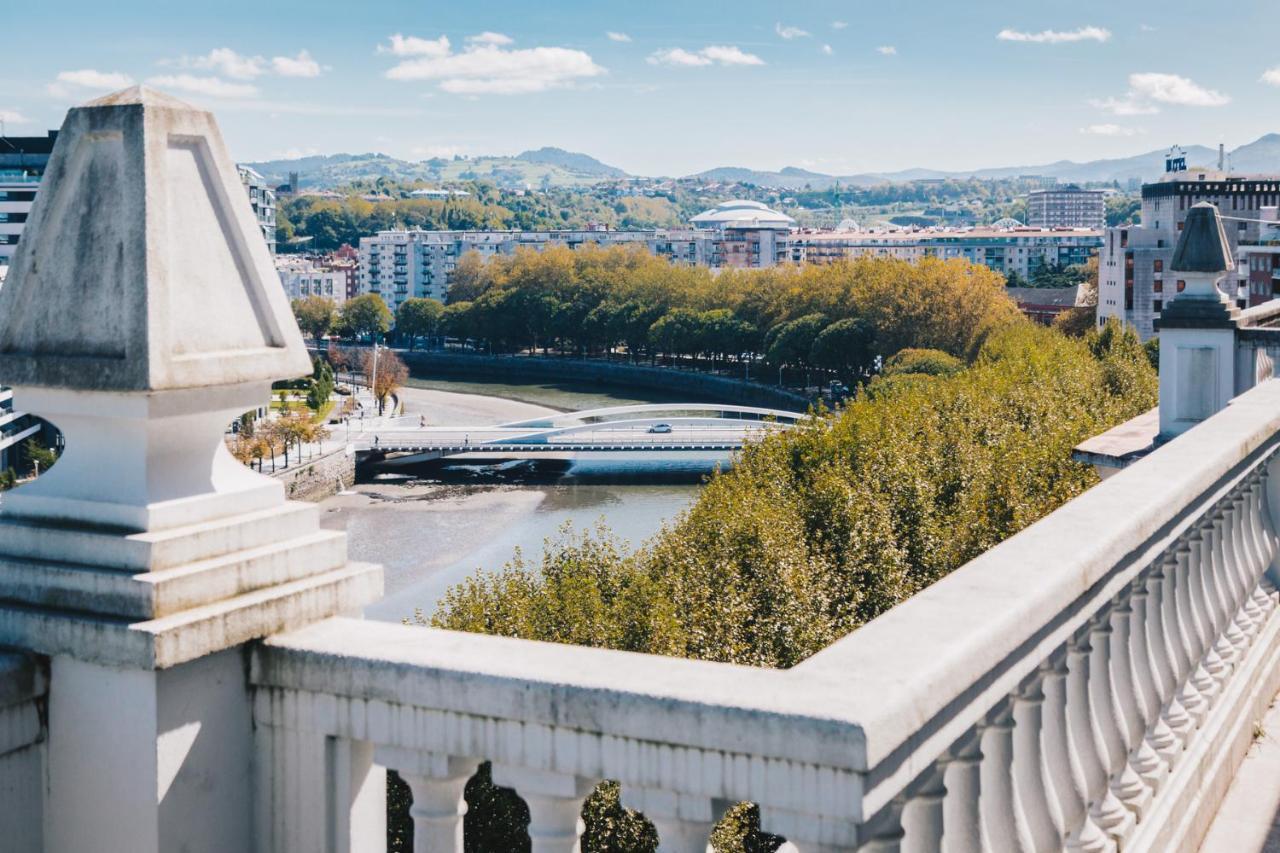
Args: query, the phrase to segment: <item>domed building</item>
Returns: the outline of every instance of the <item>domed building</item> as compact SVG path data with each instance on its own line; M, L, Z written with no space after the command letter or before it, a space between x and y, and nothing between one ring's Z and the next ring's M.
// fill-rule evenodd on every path
M695 227L712 231L717 235L712 242L709 262L712 267L753 268L771 267L790 260L791 243L790 236L797 223L794 219L759 202L739 199L723 202L693 217L690 222Z

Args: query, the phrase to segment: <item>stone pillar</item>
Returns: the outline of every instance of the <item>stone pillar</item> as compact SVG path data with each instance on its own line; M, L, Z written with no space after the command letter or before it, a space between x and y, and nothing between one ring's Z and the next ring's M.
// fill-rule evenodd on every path
M580 838L585 828L581 816L583 805L587 797L593 792L599 781L570 774L534 770L514 766L494 764L492 772L495 784L514 789L524 800L530 811L529 835L531 842L531 853L578 853Z
M222 441L230 420L263 402L272 381L310 373L309 359L235 169L211 115L153 90L136 88L100 99L68 113L0 300L0 375L15 388L15 403L62 429L66 449L54 468L6 497L0 520L0 643L50 656L46 850L127 850L133 852L252 850L255 778L260 782L244 643L364 605L381 592L380 568L347 564L344 536L320 530L315 507L286 503L281 485L234 462ZM365 756L346 752L343 765L322 777L332 787L305 819L319 827L334 851L350 850L351 822L381 821L363 793L340 805L339 790L366 792L377 775ZM351 811L327 814L325 803Z
M1236 340L1238 309L1216 286L1234 265L1217 207L1203 201L1189 211L1171 263L1171 279L1185 281L1185 289L1164 308L1159 323L1160 354L1159 375L1160 438L1167 440L1173 438L1224 408L1236 392Z

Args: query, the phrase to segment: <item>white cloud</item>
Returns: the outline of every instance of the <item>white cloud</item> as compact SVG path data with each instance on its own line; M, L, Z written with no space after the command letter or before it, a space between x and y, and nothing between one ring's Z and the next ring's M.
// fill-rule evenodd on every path
M1280 86L1280 66L1266 70L1261 76L1260 81L1272 86Z
M390 79L404 81L435 80L442 91L457 94L520 94L538 92L570 85L580 80L605 74L605 70L584 51L557 47L539 47L527 49L509 49L494 43L473 43L460 53L451 52L447 38L428 40L398 36L392 36L390 48L380 50L402 56L412 56L389 69L384 75Z
M1111 97L1103 99L1094 99L1089 102L1097 108L1117 116L1151 115L1159 112L1159 108L1151 104L1142 102L1131 94L1121 98Z
M322 72L320 64L312 58L308 51L304 49L299 52L296 57L278 56L271 59L272 70L278 75L284 77L311 78L319 76Z
M895 46L889 45L883 45L876 48L876 53L886 56L892 56L897 55L897 50Z
M613 31L609 31L605 33L609 40L622 43L628 43L632 41L631 37L625 33Z
M822 53L826 55L832 55L834 51L830 44L822 44L821 49Z
M484 44L500 46L505 46L514 43L514 39L507 35L500 33L490 31L486 31L479 34L467 37L467 42L475 44Z
M736 65L753 66L766 64L759 56L745 52L735 46L709 46L702 49L701 54L712 60L724 65Z
M996 36L999 40L1015 42L1042 43L1054 44L1087 41L1105 42L1111 38L1111 32L1107 29L1094 26L1085 26L1069 31L1061 31L1047 30L1033 33L1007 29L1001 30Z
M232 83L217 77L202 77L185 74L155 76L148 79L147 84L161 88L170 89L192 94L220 98L245 98L255 96L258 92L257 87L246 83Z
M1137 73L1129 75L1130 90L1141 98L1145 98L1166 104L1209 107L1226 105L1231 99L1223 93L1200 86L1189 79L1178 75L1163 73Z
M251 80L265 73L265 63L262 57L253 57L243 56L226 47L213 49L208 55L196 57L185 57L177 62L178 67L192 68L215 72L237 80Z
M656 51L646 59L650 64L692 67L712 65L711 59L698 53L693 53L680 48L674 48Z
M442 35L437 39L432 40L396 34L390 37L390 43L386 45L380 45L376 48L378 53L386 53L403 57L416 56L432 58L440 58L450 54L450 42L447 36Z
M1151 115L1159 112L1161 104L1180 106L1215 107L1230 103L1230 97L1219 91L1206 88L1185 77L1166 73L1147 72L1129 74L1129 89L1123 96L1091 100L1091 105L1117 116Z
M320 154L319 149L313 147L304 149L295 147L276 152L272 155L271 159L276 160L295 160L318 155Z
M775 30L778 36L784 39L789 40L802 37L810 37L810 33L798 27L790 26L785 26L779 22L775 24Z
M60 72L55 79L57 83L80 87L86 89L109 90L122 89L133 85L134 81L129 75L117 72L104 72L91 69L76 70Z
M836 20L831 23L831 27L836 30L843 30L849 26L848 22L840 20Z
M15 111L0 109L0 121L9 124L27 124L31 123L29 119L20 113Z
M1132 136L1145 132L1139 128L1125 127L1120 125L1109 123L1093 124L1079 129L1081 133L1093 135L1116 137L1125 137Z

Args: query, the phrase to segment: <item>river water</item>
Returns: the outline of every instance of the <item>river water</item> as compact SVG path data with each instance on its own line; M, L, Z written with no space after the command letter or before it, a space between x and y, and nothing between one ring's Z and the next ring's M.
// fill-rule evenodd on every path
M386 475L321 503L323 526L347 531L351 560L381 563L385 568L386 596L365 610L367 617L395 622L410 617L419 609L429 616L446 590L475 571L502 568L519 548L527 561L539 561L546 541L567 523L580 532L602 520L634 549L694 500L704 477L729 457L719 453L658 455L642 453L593 456L566 463L509 463L499 469L465 465L421 472L416 476ZM644 393L617 393L591 386L555 384L542 385L413 380L401 393L407 414L422 414L430 425L484 425L535 417L557 410L574 410L664 400Z

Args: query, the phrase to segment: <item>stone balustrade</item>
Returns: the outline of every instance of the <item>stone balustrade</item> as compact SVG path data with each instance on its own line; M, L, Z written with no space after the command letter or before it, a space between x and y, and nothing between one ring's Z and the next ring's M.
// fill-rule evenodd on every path
M492 761L494 778L526 799L534 852L577 850L581 802L602 778L620 781L624 803L641 810L657 826L663 851L703 851L716 820L732 802L756 802L764 830L783 836L799 851L903 851L1194 850L1251 739L1254 722L1280 687L1280 626L1270 574L1277 557L1277 455L1280 451L1280 384L1267 382L1237 399L1226 410L788 672L338 619L272 637L254 649L252 669L263 784L261 838L264 850L316 850L321 836L336 850L366 849L383 825L380 765L399 770L413 791L416 851L462 851L463 786L481 761Z
M43 780L45 767L43 744L46 736L45 709L47 694L47 678L43 661L31 655L0 651L0 848L8 850L39 850L42 842Z

